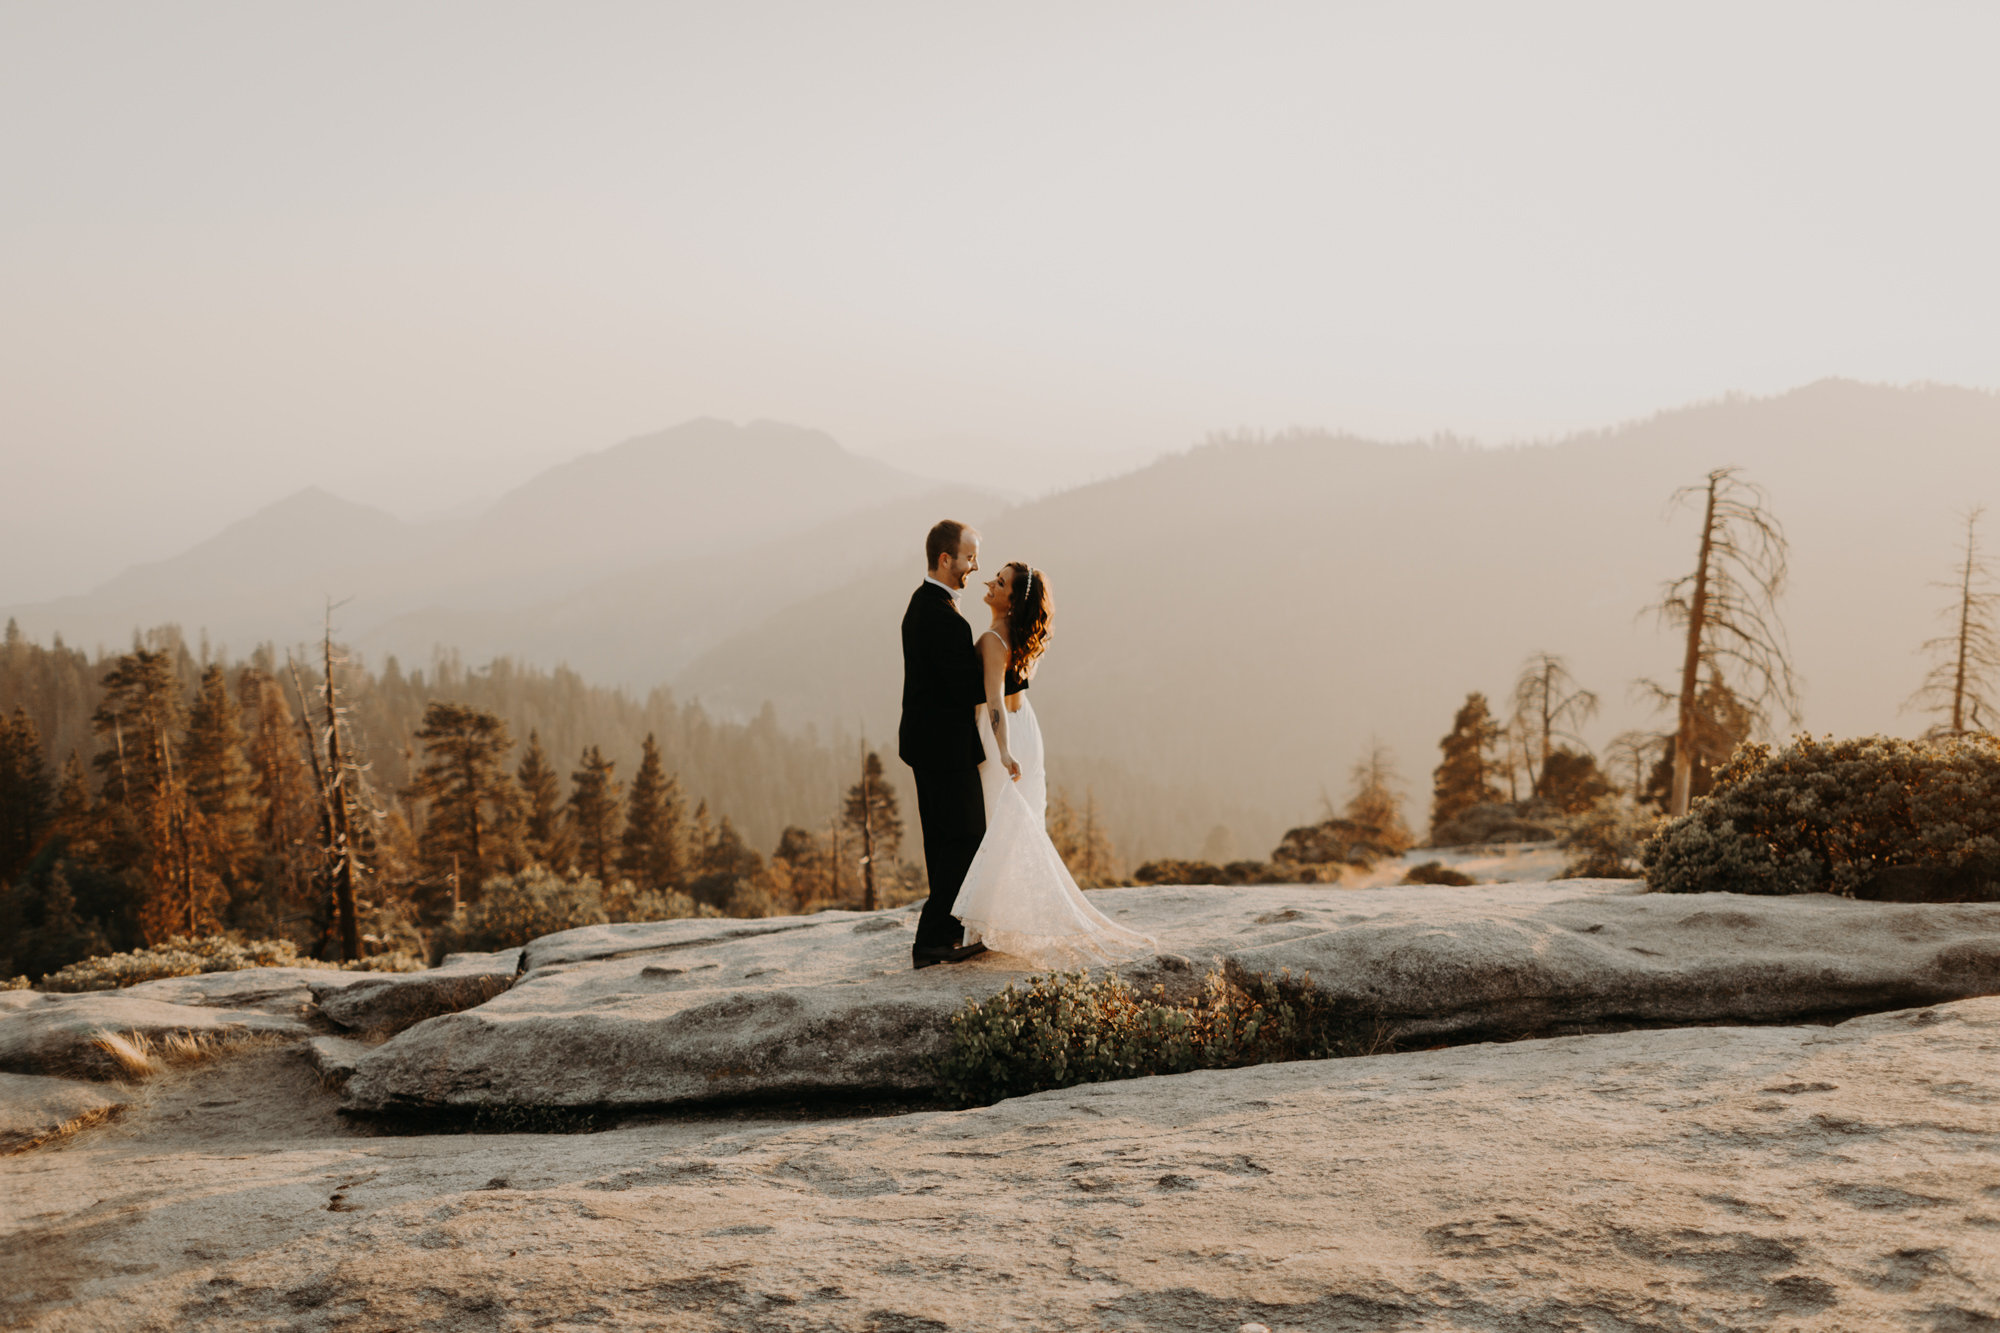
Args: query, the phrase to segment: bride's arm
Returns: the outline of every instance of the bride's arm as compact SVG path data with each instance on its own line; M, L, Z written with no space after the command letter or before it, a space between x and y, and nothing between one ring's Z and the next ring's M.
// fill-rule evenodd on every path
M1008 651L995 634L983 634L978 643L984 672L986 695L985 705L992 719L992 728L1000 760L1013 780L1019 781L1020 767L1010 754L1004 693Z

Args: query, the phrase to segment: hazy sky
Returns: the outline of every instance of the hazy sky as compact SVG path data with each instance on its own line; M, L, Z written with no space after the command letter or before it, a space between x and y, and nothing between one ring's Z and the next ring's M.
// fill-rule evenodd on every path
M1827 375L2000 387L2000 199L1990 137L2000 121L2000 5L1898 4L1109 4L235 3L0 2L0 604L83 590L134 559L163 557L308 482L409 515L487 497L545 464L698 415L776 418L827 429L857 451L897 453L928 439L990 439L996 484L1022 487L1049 451L1115 453L1185 447L1210 430L1312 424L1391 436L1449 431L1501 440L1600 425L1731 390L1774 392Z

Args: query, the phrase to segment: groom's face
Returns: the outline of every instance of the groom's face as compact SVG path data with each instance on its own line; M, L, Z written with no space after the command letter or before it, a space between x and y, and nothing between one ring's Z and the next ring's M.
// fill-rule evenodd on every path
M970 574L978 569L979 533L969 528L963 531L956 556L940 556L937 576L939 581L954 589L963 589Z

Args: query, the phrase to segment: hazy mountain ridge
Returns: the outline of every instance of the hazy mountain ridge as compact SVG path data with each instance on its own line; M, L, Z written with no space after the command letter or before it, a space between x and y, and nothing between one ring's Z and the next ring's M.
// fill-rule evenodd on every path
M1054 781L1096 794L1122 855L1193 855L1218 822L1247 854L1262 854L1287 825L1316 816L1372 734L1393 745L1410 784L1410 817L1421 824L1438 740L1466 691L1483 690L1501 709L1522 658L1556 651L1606 705L1589 739L1660 721L1627 697L1636 676L1670 677L1679 649L1640 611L1692 564L1698 513L1668 510L1672 492L1732 463L1765 488L1792 538L1793 586L1785 602L1811 730L1919 732L1924 721L1896 711L1923 674L1916 648L1931 635L1966 505L2000 495L2000 395L1938 386L1892 388L1826 380L1778 397L1705 403L1556 442L1485 449L1454 442L1398 444L1296 432L1265 439L1216 439L1133 472L1011 508L966 489L854 497L882 478L867 459L816 522L790 519L767 478L851 459L820 432L693 422L677 438L737 439L758 461L729 471L729 450L709 443L682 449L680 480L637 483L652 435L545 474L481 518L486 543L520 531L517 562L535 554L536 498L553 496L547 530L645 506L661 493L737 516L735 531L692 553L638 555L618 571L555 581L554 591L437 577L434 566L356 565L350 585L300 575L262 601L288 600L289 629L250 634L217 595L215 618L120 603L101 612L100 642L122 643L135 624L173 619L241 647L264 637L287 643L317 634L324 592L358 592L336 623L372 659L394 652L419 663L441 642L475 662L497 655L640 689L663 683L725 716L754 718L769 702L787 729L810 723L893 742L901 675L896 623L921 571L922 530L947 512L983 528L985 570L1024 556L1048 572L1057 602L1056 637L1033 696L1049 730ZM47 616L54 606L20 612L23 629L89 643L88 616Z
M2000 499L2000 396L1946 388L1893 389L1828 380L1776 398L1707 404L1558 444L1485 450L1304 435L1204 445L1135 473L1001 514L986 528L985 566L1024 556L1046 570L1057 602L1056 636L1034 696L1049 733L1054 781L1099 764L1198 787L1261 815L1237 840L1260 852L1288 825L1317 815L1322 790L1340 799L1348 770L1372 734L1393 745L1410 785L1410 816L1421 824L1438 740L1467 691L1482 690L1502 709L1522 659L1543 649L1565 655L1579 680L1604 698L1591 741L1661 720L1628 697L1635 677L1671 678L1679 648L1641 610L1694 562L1698 512L1668 510L1670 494L1729 464L1766 488L1792 539L1792 588L1783 605L1806 688L1804 726L1819 731L1916 733L1925 722L1897 711L1922 674L1916 648L1929 636L1960 528L1953 515L1987 495ZM755 632L717 648L676 678L677 690L731 713L769 699L787 723L838 715L883 728L895 719L895 615L921 571L911 566L817 601L791 624L826 650L805 674ZM1126 851L1192 854L1209 824L1113 807L1113 831Z
M686 571L870 509L947 488L942 484L847 452L825 433L763 421L741 426L699 418L547 469L471 520L414 525L311 487L276 502L172 559L127 571L87 595L5 610L32 636L60 633L73 644L123 645L136 627L171 621L243 649L264 640L286 645L318 636L328 597L346 602L335 617L341 638L371 650L427 660L434 648L490 643L495 654L520 651L507 627L602 581L658 568ZM560 650L533 652L534 660L555 666L566 658ZM659 683L671 665L657 665L643 685Z

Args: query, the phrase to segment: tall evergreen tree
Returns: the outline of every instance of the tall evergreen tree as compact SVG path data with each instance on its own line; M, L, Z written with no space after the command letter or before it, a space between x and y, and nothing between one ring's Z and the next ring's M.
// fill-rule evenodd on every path
M854 835L860 851L864 891L863 910L874 910L878 904L878 887L893 877L904 829L895 792L888 784L878 752L868 751L863 761L861 779L849 788L844 805L843 822Z
M423 845L426 864L436 878L456 873L461 899L474 902L487 878L509 868L509 848L504 845L504 827L517 796L503 764L513 744L505 723L496 715L462 704L434 701L428 706L416 737L425 748L425 760L405 792L410 799L427 802L429 810Z
M92 762L102 771L104 788L108 799L135 813L149 808L162 797L177 761L173 746L181 728L181 697L172 654L165 649L153 650L140 647L116 660L103 679L104 696L92 718L92 727L104 747Z
M569 825L576 842L579 867L604 885L610 884L616 864L616 836L620 786L614 778L615 763L603 758L598 746L590 745L582 752L580 768L572 773L572 788L567 807Z
M0 885L13 881L37 849L50 823L52 791L38 729L25 710L17 706L11 718L0 713Z
M665 890L679 886L687 876L686 852L682 840L683 804L675 777L666 774L654 736L650 732L644 739L641 762L628 791L626 819L618 859L619 870L643 889Z
M531 730L527 746L516 772L516 779L523 797L523 834L526 855L559 874L566 873L574 863L576 853L575 840L564 817L559 775L548 760L537 731Z
M1397 771L1392 753L1386 745L1374 740L1366 754L1354 767L1351 774L1351 792L1343 817L1361 831L1368 842L1385 856L1399 855L1413 845L1414 841L1401 812L1402 781Z
M1117 878L1112 844L1096 813L1094 790L1087 789L1085 801L1080 811L1070 800L1066 791L1059 788L1050 792L1046 820L1050 839L1079 887L1087 889L1113 884Z
M230 692L225 670L213 663L203 671L188 722L184 752L189 798L203 817L212 859L235 895L244 889L257 844L256 777L245 754L239 707Z
M1502 727L1492 715L1483 692L1469 693L1455 716L1451 732L1438 742L1444 757L1434 773L1431 827L1437 830L1465 810L1477 805L1497 803L1505 798L1496 780L1499 764L1496 752L1502 738Z
M60 772L55 791L53 816L49 830L50 837L61 842L63 854L82 860L97 860L100 854L102 808L95 800L80 760L73 752Z
M762 870L762 857L745 843L729 818L725 816L701 849L692 866L693 873L687 891L697 900L727 911L737 897ZM736 915L752 915L761 913L737 911Z
M303 750L304 737L279 681L260 667L249 667L239 676L239 697L253 721L248 741L256 842L260 852L258 872L260 898L266 916L275 923L310 906L314 879L320 868L318 798L309 777Z

